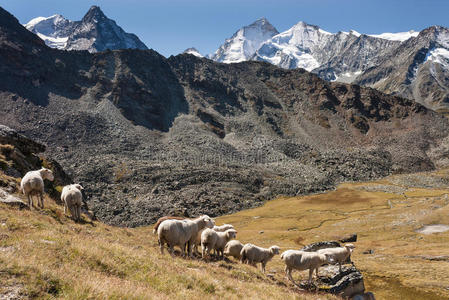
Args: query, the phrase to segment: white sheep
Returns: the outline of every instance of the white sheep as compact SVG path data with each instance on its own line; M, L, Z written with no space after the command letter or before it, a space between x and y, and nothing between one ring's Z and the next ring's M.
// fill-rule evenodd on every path
M236 240L230 240L225 246L224 251L224 255L227 256L232 256L237 259L240 260L241 256L240 255L241 251L244 246L240 241Z
M224 224L220 226L214 226L213 229L214 231L219 232L223 232L229 229L234 229L234 226L230 224Z
M316 270L316 274L318 278L318 268L324 264L333 262L332 256L328 254L324 254L316 252L309 252L298 250L287 250L281 254L281 258L284 262L286 264L285 271L288 278L292 283L296 285L296 284L291 275L291 271L295 269L301 271L309 269L309 277L308 282L311 283L312 281L313 270Z
M240 254L242 263L248 263L254 265L260 262L261 266L262 272L265 273L265 267L267 263L271 260L274 255L279 254L280 248L275 245L268 248L263 248L256 246L252 244L245 244L242 249Z
M32 195L35 194L39 195L38 202L38 206L44 209L43 191L44 193L44 178L50 181L54 181L54 176L51 170L43 168L39 170L31 171L27 172L21 181L20 188L24 195L26 195L28 199L28 204L31 211L33 204Z
M176 220L172 219L163 221L158 228L158 241L160 248L162 254L163 254L164 244L167 244L169 253L173 256L173 246L180 246L183 256L185 256L185 249L187 244L187 251L190 257L191 255L191 246L195 240L198 232L199 231L205 228L211 228L214 226L214 222L211 218L206 215L204 215L192 220Z
M237 231L233 229L229 229L223 232L218 232L212 229L205 229L201 235L202 256L203 260L205 257L210 255L210 249L214 249L219 257L221 253L221 258L223 258L223 251L225 246L228 241L236 237Z
M327 248L318 250L317 252L319 253L332 255L334 260L339 263L339 271L342 272L341 265L342 267L342 263L344 263L352 253L355 247L353 244L345 244L345 246L343 247Z
M230 224L223 224L225 225L218 226L214 226L212 229L217 232L223 232L229 229L234 229L234 226ZM193 249L194 253L198 253L198 246L202 245L201 244L201 235L203 230L199 231L197 235L197 237L193 245Z
M64 187L61 194L61 199L64 204L64 214L66 214L68 209L75 221L79 221L81 218L82 195L83 187L79 184L72 184Z

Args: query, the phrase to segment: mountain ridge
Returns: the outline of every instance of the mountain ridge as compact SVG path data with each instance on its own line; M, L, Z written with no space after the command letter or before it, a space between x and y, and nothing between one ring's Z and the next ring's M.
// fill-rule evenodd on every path
M112 20L108 18L99 7L94 5L88 11L80 21L73 21L66 19L60 15L54 15L50 17L38 17L31 20L24 26L45 41L48 46L64 50L87 50L91 52L103 51L107 49L113 50L118 49L147 49L146 45L142 42L139 39L135 34L127 33Z

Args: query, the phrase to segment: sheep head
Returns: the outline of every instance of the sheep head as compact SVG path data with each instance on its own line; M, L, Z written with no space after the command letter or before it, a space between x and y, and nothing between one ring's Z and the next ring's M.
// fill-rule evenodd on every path
M42 178L45 179L50 180L48 181L52 181L54 180L54 176L52 171L46 168L43 168L39 170L40 173Z
M235 238L236 238L237 231L233 229L229 229L226 231L226 235L229 240Z
M355 245L351 244L345 244L345 248L349 250L350 253L352 253L355 248Z
M202 221L203 223L204 221L205 227L206 228L213 228L215 224L214 220L208 216L206 215L204 215L200 217Z
M279 254L280 250L280 247L275 245L273 246L272 246L269 248L270 252L274 255Z
M74 184L73 186L79 190L81 191L85 189L79 184Z

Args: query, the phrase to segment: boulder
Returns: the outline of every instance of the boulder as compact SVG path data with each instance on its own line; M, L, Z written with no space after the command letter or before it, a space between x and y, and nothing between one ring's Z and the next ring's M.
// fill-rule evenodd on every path
M356 242L357 240L357 234L355 233L351 234L350 234L343 237L339 239L339 242L343 243L347 243Z
M19 198L12 195L7 192L1 188L0 189L0 203L3 203L8 205L15 206L21 209L24 208L28 207L28 205Z
M322 249L338 247L341 247L340 243L336 241L321 241L323 242L318 242L307 245L300 249L298 249L302 251L311 252L316 251Z
M342 271L340 274L338 265L328 265L320 268L319 272L320 276L319 285L319 289L330 293L338 295L344 298L350 297L354 297L356 295L362 295L365 291L364 281L361 273L357 270L355 266L350 266L346 265L342 267Z

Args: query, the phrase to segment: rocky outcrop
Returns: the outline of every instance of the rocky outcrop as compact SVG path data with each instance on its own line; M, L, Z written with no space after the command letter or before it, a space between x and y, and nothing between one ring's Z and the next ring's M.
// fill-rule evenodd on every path
M338 295L344 298L350 298L355 296L364 294L365 288L362 274L357 270L355 266L346 266L348 265L342 267L342 272L339 271L339 266L331 265L320 268L320 277L319 282L320 290L328 292L334 294Z
M45 167L52 170L55 178L53 182L46 182L46 190L50 196L59 201L60 190L56 186L62 186L71 183L71 179L57 162L42 155L37 156L45 150L45 146L30 139L10 128L0 124L0 185L5 190L0 190L2 202L21 205L21 200L8 194L17 192L20 181L20 178L29 171L38 169Z
M342 265L342 272L340 273L338 265L326 265L319 268L319 278L317 284L319 290L338 295L344 298L351 298L357 295L363 295L365 291L363 276L359 270L354 265L351 261L350 256L343 267ZM322 249L340 247L340 243L335 241L322 241L307 245L299 250L311 252ZM304 288L308 288L308 286L304 283L300 285ZM351 240L355 239L352 236ZM351 266L346 265L348 264L352 264Z

